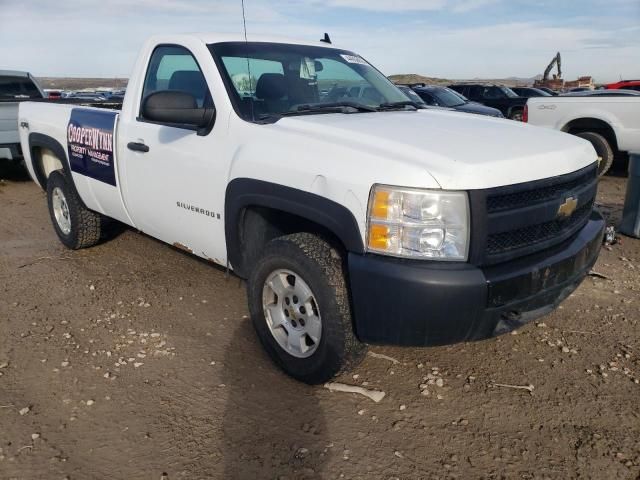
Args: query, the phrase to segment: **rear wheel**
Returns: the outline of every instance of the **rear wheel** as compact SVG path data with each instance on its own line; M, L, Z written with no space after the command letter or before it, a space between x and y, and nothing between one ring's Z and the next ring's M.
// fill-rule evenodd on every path
M598 133L592 132L582 132L574 134L577 136L589 141L596 151L598 158L598 176L601 177L607 173L613 164L614 158L614 152L606 138Z
M61 171L53 171L47 181L47 196L50 215L54 228L61 242L70 249L78 249L93 246L100 240L102 229L102 219L100 215L86 208L75 191Z
M523 110L515 110L509 115L509 119L516 121L523 121Z
M365 346L357 340L353 331L348 293L340 255L327 243L315 235L304 233L299 233L278 238L269 242L250 276L247 287L250 313L254 327L262 344L274 362L290 376L309 384L322 383L355 366L362 358L366 350Z

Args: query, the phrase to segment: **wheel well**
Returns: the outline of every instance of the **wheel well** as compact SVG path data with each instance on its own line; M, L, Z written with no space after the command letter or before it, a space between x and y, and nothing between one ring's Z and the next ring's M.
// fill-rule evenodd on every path
M515 113L518 112L523 112L524 110L524 106L521 106L517 105L515 106L509 107L508 112L508 116L510 116Z
M614 151L618 151L617 141L615 133L611 126L605 121L595 118L580 118L570 122L562 128L563 131L572 134L587 132L592 132L600 134L607 140Z
M61 159L51 150L45 147L35 147L34 150L37 166L42 174L44 179L48 179L52 172L58 170L63 170L63 164Z
M254 206L248 206L239 214L238 236L240 240L242 260L242 264L238 266L234 265L234 270L240 277L247 277L249 273L247 269L257 261L267 243L273 239L285 235L304 232L317 235L326 241L341 254L342 258L346 261L346 248L337 236L327 228L306 218L280 210L266 207Z

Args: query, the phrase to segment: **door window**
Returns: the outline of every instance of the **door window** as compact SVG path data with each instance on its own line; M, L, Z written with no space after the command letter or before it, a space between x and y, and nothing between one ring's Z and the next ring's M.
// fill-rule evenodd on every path
M195 97L198 107L210 108L214 105L203 74L193 55L185 47L175 46L161 46L155 49L150 60L144 85L142 97L143 101L150 94L160 91L172 90L190 93Z
M482 99L483 97L483 88L479 86L471 86L468 91L468 96L466 93L465 96L469 97L467 98L476 99Z

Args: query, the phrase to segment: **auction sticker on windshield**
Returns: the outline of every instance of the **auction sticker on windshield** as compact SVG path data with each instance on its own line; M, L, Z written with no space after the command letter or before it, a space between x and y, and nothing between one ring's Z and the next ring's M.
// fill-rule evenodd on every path
M354 55L341 54L342 58L349 63L351 63L363 65L368 65L368 63L362 58L360 56Z
M113 138L115 122L117 112L104 111L78 108L72 110L67 130L67 142L70 167L72 171L116 187L116 180L114 164L114 145Z

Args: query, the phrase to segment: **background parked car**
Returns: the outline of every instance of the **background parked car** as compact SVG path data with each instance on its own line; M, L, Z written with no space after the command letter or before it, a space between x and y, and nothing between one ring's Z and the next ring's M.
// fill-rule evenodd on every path
M592 89L587 87L576 87L568 90L567 93L573 92L577 92L592 91Z
M32 76L27 72L4 70L0 70L0 158L12 160L22 160L22 152L20 146L18 127L18 104L24 100L40 99L45 97L44 93Z
M62 93L60 90L44 89L44 93L46 98L53 99L59 99L62 97Z
M606 97L617 96L636 96L640 95L640 91L631 90L623 89L613 89L609 90L595 90L577 91L565 93L559 96L578 96L585 97L602 96Z
M496 117L503 117L502 112L495 108L488 107L479 103L473 102L454 90L441 86L425 85L413 87L413 91L422 98L427 105L434 106L451 108L461 112L478 114Z
M640 80L623 80L621 81L605 85L605 89L620 89L635 90L640 91Z
M551 128L572 134L583 138L591 143L599 158L598 172L600 176L604 175L616 161L622 165L628 160L627 152L636 151L640 146L640 136L636 135L640 128L640 117L637 113L640 107L640 92L634 92L634 95L620 96L601 95L605 90L594 92L582 92L572 95L563 95L555 97L540 97L528 99L526 121L533 125Z
M478 102L490 107L500 110L504 116L510 119L522 122L523 118L524 106L526 105L527 99L519 96L508 87L496 85L470 84L454 84L449 87L472 101Z
M409 87L400 85L402 86L398 86L398 87L410 100L419 105L425 107L427 106L426 102L413 90Z
M523 97L529 98L536 97L542 97L553 96L542 89L530 87L512 87L511 90L515 92L518 96Z
M72 92L67 95L66 98L81 100L94 101L104 101L108 99L102 94L93 92Z
M541 90L551 95L552 96L557 96L558 94L559 93L547 87L542 87L538 86L540 87L534 87L537 88L539 90Z

